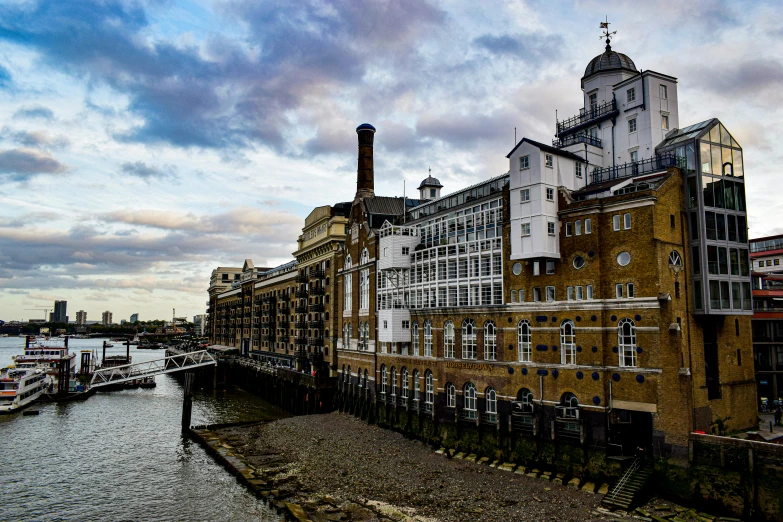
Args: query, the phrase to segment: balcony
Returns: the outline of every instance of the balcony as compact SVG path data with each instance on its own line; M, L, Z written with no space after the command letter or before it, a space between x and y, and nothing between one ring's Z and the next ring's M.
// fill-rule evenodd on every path
M299 336L295 338L294 343L298 346L306 346L308 343L308 338Z
M305 284L308 283L309 279L307 275L305 274L298 274L296 277L296 282L301 284Z
M289 336L287 335L280 335L279 337L278 335L277 341L280 342L284 343L288 342L289 338Z
M324 270L320 269L314 269L316 270L311 270L309 275L310 279L323 279L325 278L325 274Z
M271 310L269 309L264 309L266 310L262 310L261 315L263 317L267 317L271 316Z
M310 295L315 296L323 296L325 293L325 289L322 287L314 287L316 288L311 288L310 293Z
M263 341L274 342L275 340L275 334L271 333L267 334L265 334L261 335L261 340Z
M289 314L290 312L290 307L288 306L283 306L277 309L278 313L278 314L285 315Z
M295 297L298 298L307 298L308 296L308 292L306 289L302 288L295 291Z
M274 303L276 299L275 296L268 296L263 298L262 297L262 302L265 303Z
M306 305L297 305L295 308L295 313L298 314L302 314L307 313L308 309L308 306Z
M568 135L560 139L553 139L551 144L555 147L562 148L576 144L583 143L597 147L602 149L602 142L600 138L584 133L578 133L574 134Z
M324 312L324 305L320 303L309 304L309 311L312 312L321 313L319 312Z
M298 329L307 329L308 324L307 321L298 321L296 322L295 323L295 328Z
M564 133L571 133L603 120L610 118L619 114L617 109L615 100L614 99L603 104L594 106L589 109L582 109L579 114L565 120L557 122L557 136L561 138Z
M310 337L312 338L308 338L308 340L307 344L311 346L318 347L323 347L324 343L324 339L321 337Z
M674 153L665 153L661 155L636 162L602 168L597 168L592 171L590 175L590 183L594 184L612 180L638 176L663 171L671 167L677 166L677 162Z
M277 323L277 327L283 329L287 329L289 325L289 321L278 321Z
M324 327L324 321L320 320L316 320L314 321L310 321L309 324L309 328L320 329Z

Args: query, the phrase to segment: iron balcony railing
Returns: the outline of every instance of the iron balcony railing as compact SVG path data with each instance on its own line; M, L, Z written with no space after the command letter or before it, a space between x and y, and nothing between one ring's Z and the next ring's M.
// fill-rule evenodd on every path
M290 307L288 306L284 306L277 309L278 310L278 314L286 315L290 313Z
M312 312L324 312L324 305L320 303L309 304L309 311Z
M597 105L590 108L581 110L579 114L565 120L557 122L557 135L560 136L564 133L571 132L596 122L609 118L618 114L615 100L613 99L603 104Z
M324 295L325 291L326 290L322 287L316 287L311 289L311 295L316 296L320 296Z
M274 303L276 299L274 296L267 296L262 299L262 302L267 303Z
M307 329L307 325L308 325L307 321L296 321L295 324L295 328L298 329Z
M309 326L310 328L319 329L324 327L324 321L320 320L314 320L316 321L311 321L309 322Z
M296 298L307 298L308 296L308 291L303 288L301 289L296 290L295 295Z
M280 328L284 329L288 328L289 322L290 321L278 321L277 323L277 327Z
M306 346L308 343L308 341L306 337L296 337L294 343L298 346Z
M261 335L261 340L264 341L274 342L275 338L275 335L270 333L271 334L265 334Z
M302 273L303 274L298 274L296 277L296 282L299 283L307 283L308 281L308 277L306 274Z
M322 347L324 344L324 339L321 337L310 337L312 338L308 338L308 345L318 347Z
M574 133L576 134L567 135L559 139L557 138L552 140L552 144L554 147L561 148L580 143L585 143L602 149L602 142L600 138L584 133Z
M277 340L279 341L277 342L284 342L282 343L288 342L289 338L289 336L287 335L280 335Z
M295 313L300 314L302 314L307 313L308 309L307 305L297 305L295 308Z
M601 168L596 168L591 172L590 184L595 184L615 179L620 179L658 172L678 165L674 153L669 152L661 155L631 163Z
M316 270L311 270L309 276L312 279L321 279L325 278L325 274L324 270L320 269L314 269Z

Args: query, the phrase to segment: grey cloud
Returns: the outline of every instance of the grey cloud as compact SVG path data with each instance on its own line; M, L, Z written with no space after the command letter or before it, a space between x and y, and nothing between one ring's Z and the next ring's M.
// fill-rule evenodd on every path
M16 111L13 115L13 119L30 119L39 118L47 120L51 120L54 119L54 115L53 111L46 107L40 106L32 106L28 107L24 107Z
M155 179L160 180L167 179L174 180L178 179L176 172L176 167L172 165L164 165L161 167L148 166L143 161L138 161L134 163L128 162L122 164L121 169L124 174L130 175L144 180L148 182Z
M56 220L62 217L58 214L53 212L31 212L19 216L11 217L0 216L0 227L5 227L16 228L38 223Z
M783 80L783 64L776 60L770 59L753 59L735 63L718 65L711 67L697 67L691 78L703 88L728 97L733 97L737 95L752 95L769 88L778 89Z
M450 114L426 115L420 119L417 125L417 133L421 136L431 137L448 143L454 146L465 147L475 147L482 141L497 142L513 133L514 123L511 115L505 112L488 116L480 114L464 115Z
M5 126L2 130L2 134L7 136L12 140L26 147L31 147L61 149L70 145L70 140L63 136L51 136L46 130L32 131L15 131Z
M544 36L529 34L523 34L511 35L507 34L497 35L485 34L472 40L474 45L496 55L508 56L532 63L537 63L545 59L551 60L560 58L563 40L559 35Z
M6 179L14 181L25 181L36 175L43 174L56 174L65 172L67 167L48 154L44 152L33 149L9 149L0 152L0 179Z

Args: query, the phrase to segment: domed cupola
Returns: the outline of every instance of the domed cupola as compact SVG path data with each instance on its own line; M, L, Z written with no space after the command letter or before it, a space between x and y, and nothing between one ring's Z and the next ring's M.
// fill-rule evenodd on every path
M606 44L605 51L591 60L587 66L581 83L584 85L585 80L596 74L604 72L626 71L628 72L639 73L633 61L626 55L612 50L610 43L610 39L613 34L608 32L608 23L601 23L601 27L607 30L605 34L606 38Z
M440 193L443 186L439 181L439 180L431 176L431 169L427 178L423 180L418 188L420 192L420 200L434 200L440 198Z

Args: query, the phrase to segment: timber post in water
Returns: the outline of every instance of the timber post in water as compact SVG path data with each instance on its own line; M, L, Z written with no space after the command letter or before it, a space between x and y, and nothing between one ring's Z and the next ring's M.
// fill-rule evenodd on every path
M185 383L182 417L182 430L187 431L190 426L192 410L192 400L193 386L195 378L195 373L190 371L185 373Z

